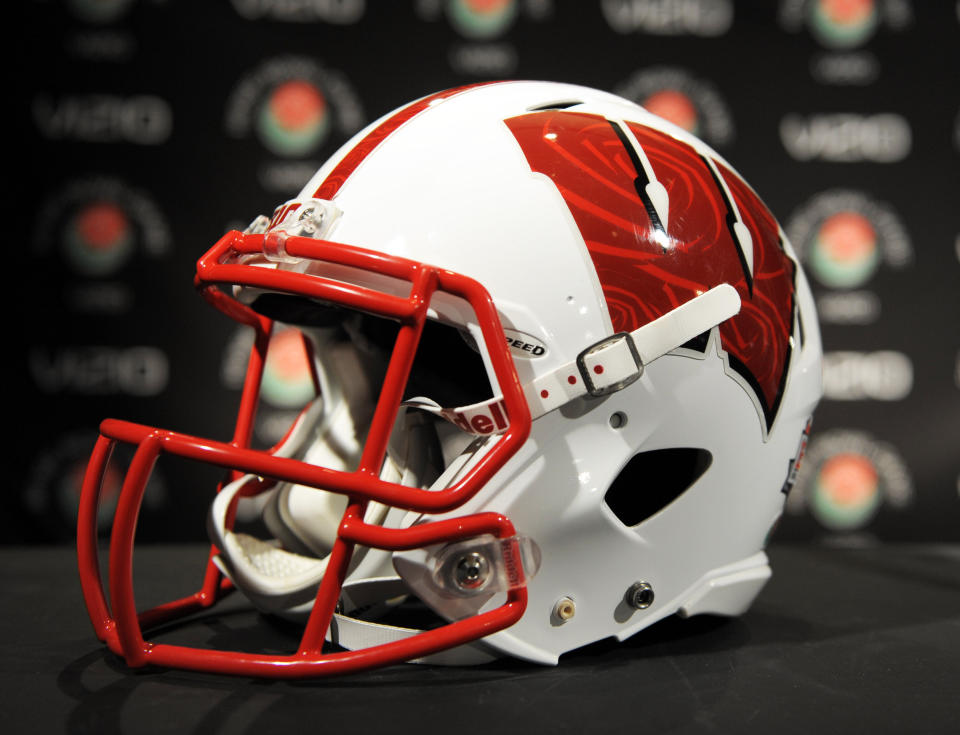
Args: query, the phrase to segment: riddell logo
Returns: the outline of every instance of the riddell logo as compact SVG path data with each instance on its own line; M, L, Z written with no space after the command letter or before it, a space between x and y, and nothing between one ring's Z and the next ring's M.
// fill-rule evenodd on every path
M447 16L453 28L465 37L474 40L490 40L504 35L514 23L518 14L518 0L448 0L446 7Z
M601 7L605 19L613 30L620 33L642 32L655 35L688 35L709 37L720 36L729 30L733 22L733 4L728 0L603 0Z
M445 409L440 413L446 419L466 432L483 436L501 432L507 429L509 424L505 401L500 400L473 410L453 409Z
M734 128L729 108L713 85L696 77L682 69L670 67L655 67L636 72L626 81L615 88L615 93L639 104L652 113L661 117L717 147L722 147L730 143L734 136Z
M786 505L792 513L799 513L808 508L812 516L824 527L832 531L850 532L864 529L869 525L883 506L899 509L909 506L913 499L913 486L908 470L896 449L891 445L874 439L863 432L843 430L833 430L819 436L814 440L798 473L797 492L790 493Z

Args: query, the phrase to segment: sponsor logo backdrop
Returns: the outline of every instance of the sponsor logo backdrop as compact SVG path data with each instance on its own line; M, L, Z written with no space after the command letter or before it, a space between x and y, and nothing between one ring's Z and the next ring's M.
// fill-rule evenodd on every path
M194 262L222 233L274 208L303 184L321 162L357 130L399 104L439 89L492 78L536 78L582 83L623 94L706 139L740 170L777 215L807 268L823 322L826 391L777 539L837 543L960 539L960 3L901 0L598 0L234 0L208 4L158 0L23 0L14 10L19 29L7 45L15 99L8 186L14 205L6 244L16 270L6 271L16 297L6 302L14 336L7 386L14 427L0 538L3 542L66 541L72 538L79 478L101 418L114 416L224 439L230 432L250 338L202 302L191 287ZM199 539L217 471L173 463L162 466L147 491L140 538ZM269 365L256 435L260 446L275 442L313 391L297 334L281 331ZM129 452L119 450L101 511L104 534Z

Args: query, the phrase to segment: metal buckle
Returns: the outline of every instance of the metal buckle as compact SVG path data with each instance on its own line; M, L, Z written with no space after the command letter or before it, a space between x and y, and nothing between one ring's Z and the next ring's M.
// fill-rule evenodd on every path
M589 395L596 397L607 395L625 388L640 378L643 373L643 364L631 334L627 332L621 332L604 339L588 347L577 356L576 363L582 379ZM608 385L598 386L586 364L586 358L597 351L609 345L621 341L626 343L636 368L636 372Z

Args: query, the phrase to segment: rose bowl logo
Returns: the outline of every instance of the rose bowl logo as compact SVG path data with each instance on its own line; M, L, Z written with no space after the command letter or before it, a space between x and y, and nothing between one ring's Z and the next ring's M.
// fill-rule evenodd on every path
M879 476L875 467L867 457L856 453L841 453L831 457L822 464L809 490L811 511L821 524L830 529L841 530L861 528L872 518L880 504Z
M150 257L165 256L170 250L171 237L168 223L152 198L145 193L119 180L107 177L88 177L71 182L48 198L41 206L36 229L35 248L39 255L60 248L66 261L80 275L102 277L116 273L138 249Z
M96 276L108 275L118 270L129 258L134 248L135 236L132 224L124 209L115 201L107 199L84 202L70 217L64 227L63 243L65 257L77 271L85 275Z
M268 445L276 443L285 435L301 409L317 396L314 382L311 358L304 343L302 333L296 328L276 324L271 338L261 384L261 404L257 414L255 429L256 437ZM247 328L238 328L227 344L221 366L221 381L226 388L239 391L243 386L249 356L253 345L253 333Z
M261 395L266 402L277 408L301 408L316 396L309 355L304 344L302 333L294 328L281 328L272 335L262 382Z
M301 57L281 57L269 60L242 77L231 93L226 106L225 127L229 136L239 139L254 137L271 153L286 159L317 155L329 144L342 142L364 125L365 115L353 87L341 73L323 67L312 59Z
M913 254L910 239L900 219L888 205L876 201L861 192L845 190L831 190L817 195L793 213L786 223L786 233L810 272L819 283L828 288L847 290L862 287L870 281L882 265L893 268L902 268L912 262Z
M841 211L827 217L818 227L810 245L809 265L823 285L835 288L849 288L863 285L874 273L879 263L879 252L876 233L871 223L864 215L854 211Z
M798 473L796 489L788 496L787 509L795 515L807 511L825 529L835 532L855 532L869 527L882 508L902 509L912 504L914 493L912 479L898 450L890 444L880 441L861 431L834 429L818 436L812 443Z
M876 31L879 20L879 13L876 0L815 0L808 5L807 16L808 25L813 36L825 46L834 49L847 49L859 46L866 42Z
M688 96L677 90L671 89L663 89L652 94L642 101L642 105L650 112L669 121L695 135L699 134L700 125L699 116L693 103Z
M734 136L734 127L728 106L714 86L683 69L671 67L655 67L637 71L630 78L613 89L615 93L639 104L651 112L720 148L730 143Z
M130 283L121 277L124 269L141 258L160 259L169 255L172 240L168 221L152 198L146 193L114 178L93 176L70 182L46 198L40 206L32 246L35 257L56 259L52 273L62 275L65 286L64 301L71 310L82 312L117 313L127 310L133 304L134 292Z
M863 48L875 35L881 26L894 31L901 31L913 24L913 9L909 0L781 0L778 14L781 27L790 32L799 32L805 28L819 44L833 53L841 54Z
M34 519L50 539L73 539L75 534L81 487L87 464L96 436L87 432L77 432L63 435L52 445L40 451L30 466L22 497L22 505L27 514ZM105 534L110 531L123 479L134 452L133 447L119 442L105 471L97 516L98 532ZM145 511L155 511L164 507L168 500L167 485L162 471L155 471L149 479L144 498Z
M317 86L302 79L293 79L282 82L272 89L261 104L256 125L257 132L262 142L271 150L280 155L293 157L307 154L320 147L330 132L331 122L327 103Z
M511 28L518 14L518 0L447 0L446 13L452 27L464 37L474 40L488 40L502 36Z

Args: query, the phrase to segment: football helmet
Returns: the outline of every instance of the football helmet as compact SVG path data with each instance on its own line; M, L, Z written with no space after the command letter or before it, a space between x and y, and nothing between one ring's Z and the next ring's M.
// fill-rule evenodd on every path
M222 442L116 420L105 420L84 480L77 538L85 602L98 636L128 662L261 676L310 677L405 661L463 664L507 656L553 665L563 653L610 636L623 640L668 615L743 613L771 574L764 546L783 509L821 391L821 345L811 293L791 247L770 211L733 168L699 139L617 96L580 86L539 82L498 82L448 90L418 100L371 123L324 164L296 198L222 238L198 263L195 284L207 301L255 333L234 436ZM212 543L204 584L196 594L139 613L134 599L131 554L139 505L155 460L169 454L218 465L229 473L212 495L207 529ZM190 648L146 641L145 630L206 608L236 590L264 612L304 621L300 648L285 655ZM273 325L296 326L309 353L316 394L273 448L257 448L251 436ZM98 575L96 501L112 447L119 441L137 446L116 509L109 555L109 597Z

